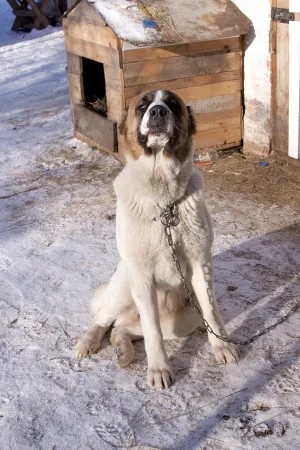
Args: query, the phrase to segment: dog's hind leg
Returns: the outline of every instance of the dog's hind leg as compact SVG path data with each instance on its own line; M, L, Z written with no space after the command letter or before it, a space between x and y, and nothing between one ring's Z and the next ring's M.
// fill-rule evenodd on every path
M110 340L113 346L116 347L117 353L117 359L119 367L125 367L129 365L133 361L134 357L134 349L131 341L131 337L127 330L120 327L116 327L112 329Z
M112 324L118 317L133 301L130 291L127 276L126 266L121 261L107 286L102 288L98 288L92 301L92 308L93 317L92 324L89 328L79 339L77 343L76 350L77 358L83 358L98 351L100 347L100 344L106 332Z

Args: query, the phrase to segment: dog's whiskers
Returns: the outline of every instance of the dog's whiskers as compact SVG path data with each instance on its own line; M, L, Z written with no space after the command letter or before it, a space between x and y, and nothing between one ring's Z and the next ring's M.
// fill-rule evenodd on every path
M183 131L182 128L180 128L175 122L174 126L178 131L182 132Z

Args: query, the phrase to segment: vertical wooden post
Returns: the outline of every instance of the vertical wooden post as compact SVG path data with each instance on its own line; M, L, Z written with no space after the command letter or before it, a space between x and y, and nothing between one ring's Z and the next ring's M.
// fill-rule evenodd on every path
M288 141L288 121L289 113L288 109L289 105L288 99L289 95L289 23L272 22L272 50L272 146L275 151L287 157ZM272 0L271 6L275 7L289 9L289 0Z
M296 21L291 21L289 25L289 134L288 155L293 158L299 159L300 147L299 125L300 121L300 22ZM300 12L300 4L299 0L290 0L289 8L291 12Z

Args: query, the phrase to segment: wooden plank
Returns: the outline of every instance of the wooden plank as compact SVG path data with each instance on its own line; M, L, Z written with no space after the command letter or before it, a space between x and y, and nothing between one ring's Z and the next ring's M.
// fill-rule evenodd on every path
M12 11L15 16L20 17L35 17L35 15L34 11L27 9L17 9Z
M122 74L120 69L111 66L105 65L104 66L105 82L107 86L117 91L123 91Z
M234 142L240 141L242 137L241 133L241 129L240 125L236 126L232 126L197 132L194 137L194 141L195 149L200 149L209 148L218 145L225 145Z
M128 87L125 88L125 97L129 99L149 90L158 90L162 89L167 90L172 90L179 89L187 87L198 86L226 81L235 80L241 78L241 74L240 70L235 70L235 71L203 75L186 78L182 78L154 83L140 85Z
M67 16L68 19L80 22L80 21L89 24L100 25L105 26L106 24L100 13L97 13L95 9L85 0L81 0L80 2Z
M7 1L13 10L16 10L20 8L20 4L15 0L7 0Z
M124 164L125 162L122 156L119 152L120 151L114 152L112 152L103 147L93 140L84 135L78 131L75 130L74 132L74 136L78 139L86 143L91 147L96 147L97 149L105 152L117 159L120 162Z
M179 89L173 89L173 92L177 94L184 102L188 102L197 100L201 99L210 98L217 96L221 96L238 93L242 88L240 79L234 80L225 82L210 84L205 85ZM128 99L128 104L131 100L133 99Z
M272 32L275 33L275 48L273 48L272 63L273 72L272 77L272 146L275 152L287 154L288 144L288 125L289 107L288 103L289 93L289 25L284 23L274 22L272 24ZM272 6L283 8L289 8L289 0L273 0Z
M67 52L80 56L112 66L119 67L120 63L118 50L111 48L106 47L93 43L65 35L65 44Z
M273 6L277 6L279 8L284 8L289 9L289 1L291 0L275 0L276 5Z
M117 124L114 122L90 110L86 107L78 104L74 104L73 107L74 129L78 132L97 143L99 145L104 148L108 151L113 152L117 152Z
M68 79L70 95L71 101L78 103L82 103L83 104L85 102L84 95L83 77L80 75L69 73L68 75Z
M106 88L107 110L107 117L112 120L119 122L121 120L124 108L123 101L123 97L122 92L114 90L114 89L108 87Z
M34 0L26 0L28 4L31 8L35 14L35 15L43 25L45 27L47 27L49 25L49 21L48 19L38 7L35 2Z
M83 71L82 63L82 59L80 56L72 54L73 53L66 53L67 59L67 69L68 73L79 75L81 75Z
M123 51L123 62L126 63L145 60L151 60L161 58L167 58L175 56L180 56L214 52L219 51L227 53L234 52L242 50L241 41L240 37L234 37L225 39L200 42L186 43L153 48L149 47L132 49Z
M67 19L63 19L63 23L64 31L65 35L86 41L101 45L102 46L112 48L118 48L118 39L111 29L100 25L88 24L83 22L79 22L72 20Z
M209 150L210 151L215 150L219 150L217 151L228 149L241 147L242 146L242 142L243 141L239 140L235 142L231 142L227 144L219 145L211 146L213 147L201 148L195 149L195 154L199 154L204 153Z
M207 98L212 98L217 96L221 96L238 93L242 88L240 79L235 80L218 83L204 85L202 86L197 86L189 88L175 89L174 92L182 98L186 102Z
M125 92L124 85L124 72L122 68L120 72L121 82L122 88L123 104L123 108L127 107L126 106Z
M195 118L197 132L209 130L219 128L224 128L233 126L234 127L241 126L241 119L240 108L236 109L214 112L215 113L199 114L194 116Z
M172 80L176 78L183 78L215 73L226 72L234 70L240 70L240 62L241 56L239 51L234 53L222 54L218 55L189 57L183 56L162 59L151 61L147 61L128 63L124 64L124 73L125 87L130 86L144 84L161 81Z
M270 47L271 69L271 115L270 126L271 130L270 148L275 152L275 145L277 145L276 140L277 116L277 103L276 99L277 91L277 57L276 53L277 35L277 25L275 21L271 21L270 28ZM277 7L277 0L271 0L270 3L271 8L273 7Z
M211 113L219 111L234 109L241 107L241 93L236 94L220 96L204 99L187 102L187 103L192 109L195 114L200 114Z

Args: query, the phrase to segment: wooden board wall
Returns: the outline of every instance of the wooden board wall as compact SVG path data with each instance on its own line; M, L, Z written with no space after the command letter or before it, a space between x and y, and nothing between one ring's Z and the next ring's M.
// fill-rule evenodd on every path
M123 92L120 43L117 37L101 18L84 0L63 20L63 24L67 57L67 63L68 77L74 124L75 136L92 145L100 145L109 152L117 152L117 125L115 121L120 121L125 104ZM85 108L82 56L103 64L104 71L107 108L107 119Z
M118 48L118 40L114 35L110 28L103 26L88 24L71 20L72 19L63 19L66 50L70 53L85 57L95 61L115 67L120 67L120 56Z
M75 136L91 145L101 146L105 150L109 152L117 152L118 147L117 134L117 126L116 122L100 115L88 109L85 105L82 71L82 60L79 56L67 53L67 65L69 86L74 127L74 132Z
M107 117L112 120L120 120L125 104L122 77L122 66L120 42L117 37L109 27L102 23L100 16L96 15L92 7L93 14L90 15L90 4L86 7L81 7L83 16L80 18L76 7L63 22L66 50L69 55L84 57L102 63L104 67L106 90L107 105L108 109ZM79 80L73 76L69 77L69 85L73 84L79 85ZM73 100L73 92L76 97L76 89L72 89L71 96ZM69 75L72 69L68 68ZM85 20L91 21L93 23L85 22Z
M101 15L96 13L94 8L89 4L87 0L81 0L80 2L67 16L69 20L73 20L79 22L83 22L87 24L91 24L96 25L105 26L106 24L104 20L101 16ZM72 0L72 4L75 2Z
M81 105L74 105L73 113L74 121L75 137L77 132L80 133L81 136L86 137L101 146L105 149L110 152L117 152L117 126L115 122L109 120Z
M130 49L123 52L123 65L126 107L134 97L148 90L168 89L173 91L192 107L196 118L197 132L195 139L195 146L196 150L211 148L226 148L240 145L242 138L242 41L240 37L221 40L184 44L152 49L146 48L136 49Z
M66 57L67 55L67 66L68 76L69 88L71 103L72 104L76 103L80 104L84 104L84 92L82 72L82 61L80 57L67 52Z

